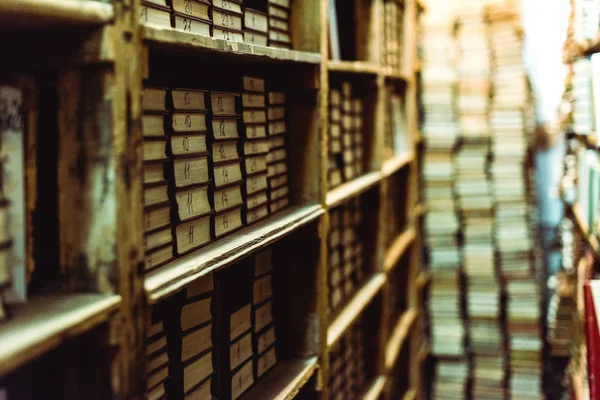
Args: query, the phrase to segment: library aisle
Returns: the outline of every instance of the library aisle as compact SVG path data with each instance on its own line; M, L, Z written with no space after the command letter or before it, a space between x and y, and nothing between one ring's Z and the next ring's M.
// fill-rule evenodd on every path
M421 224L425 208L419 193L422 141L419 132L419 33L424 4L417 0L114 0L1 0L0 21L5 58L0 73L0 221L3 227L0 246L0 399L377 399L422 398L425 382L418 368L429 352L421 334L420 290L428 281L422 270Z
M600 8L595 0L571 0L567 41L559 46L569 78L552 80L564 93L554 124L540 125L541 96L527 71L527 33L520 7L540 0L509 1L371 0L0 0L0 47L5 55L0 72L0 400L65 399L231 400L600 399L596 302L600 302L600 283L594 279L598 267L600 172L596 127L600 122L600 58ZM549 226L541 204L554 206L556 225ZM552 143L541 149L540 132ZM543 154L548 169L539 168Z

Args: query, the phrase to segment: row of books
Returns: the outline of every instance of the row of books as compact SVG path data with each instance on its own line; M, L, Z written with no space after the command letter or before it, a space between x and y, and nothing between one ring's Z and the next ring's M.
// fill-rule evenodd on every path
M351 298L367 277L364 249L361 229L363 218L360 197L355 197L347 203L330 211L330 228L328 242L329 252L328 272L329 298L329 314L334 314Z
M365 350L364 340L365 330L361 320L359 320L347 330L347 332L332 348L329 353L329 360L330 370L329 377L330 399L341 400L353 398L358 398L363 391L366 383L368 382L366 360L368 356Z
M383 37L382 64L396 71L401 71L402 67L402 54L404 37L403 32L404 27L403 20L403 11L402 4L395 0L388 0L383 3Z
M363 143L365 142L363 100L353 96L351 82L343 82L340 89L330 89L330 97L328 159L328 181L330 189L336 187L363 174L365 170L364 151Z
M265 0L247 1L251 7L244 7L243 0L143 0L140 15L140 23L161 28L170 28L194 34L208 36L230 41L243 42L259 45L291 49L290 0Z
M272 249L266 249L217 277L209 274L188 285L184 291L152 307L147 329L146 398L151 399L171 398L204 399L216 397L235 400L248 390L251 386L276 364L277 359L275 347L276 339L272 311Z
M0 165L0 322L10 317L9 313L4 304L20 303L26 301L28 292L27 288L31 275L33 266L28 261L30 233L28 229L27 220L31 218L26 211L27 198L26 187L26 131L28 127L28 113L30 109L28 100L30 90L34 90L26 79L16 79L16 84L0 85L0 154L2 161Z
M264 79L244 77L242 93L148 87L144 90L143 109L144 196L145 220L146 270L154 269L170 261L175 257L191 251L244 226L252 224L287 206L290 198L287 170L285 93L279 92L266 92Z
M390 85L386 87L387 97L386 108L387 106L387 114L385 130L385 136L383 154L384 159L399 157L413 152L413 139L410 134L407 124L406 111L406 99L402 94L398 92L395 86Z

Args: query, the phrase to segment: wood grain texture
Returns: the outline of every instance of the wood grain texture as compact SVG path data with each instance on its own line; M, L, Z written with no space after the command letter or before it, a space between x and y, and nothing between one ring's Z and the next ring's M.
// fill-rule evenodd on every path
M94 1L68 0L54 1L56 0L4 0L0 2L0 22L4 27L9 26L25 26L30 27L34 26L67 25L99 25L111 21L114 16L113 6L111 4Z
M296 359L279 362L246 393L239 400L288 400L293 399L314 374L318 366L318 357L311 357L307 359Z
M230 265L254 252L264 248L292 232L314 221L325 212L320 205L308 205L306 206L293 206L251 226L245 228L207 246L175 260L147 275L144 284L146 293L150 302L154 303L174 293L189 283L203 275Z
M168 29L163 29L143 26L142 31L143 39L147 42L157 46L174 50L202 50L208 52L230 54L238 56L243 60L285 61L298 63L319 64L321 61L321 55L316 52L311 52L299 51L256 45L240 42L235 42Z
M112 314L119 309L121 302L120 296L95 294L70 294L68 295L42 296L33 299L24 304L11 308L11 318L0 326L0 376L3 376L70 339L81 334L110 319Z
M365 283L362 287L344 307L337 317L329 324L327 335L327 344L330 349L337 342L348 328L358 317L380 291L386 281L385 274L381 273L377 273Z

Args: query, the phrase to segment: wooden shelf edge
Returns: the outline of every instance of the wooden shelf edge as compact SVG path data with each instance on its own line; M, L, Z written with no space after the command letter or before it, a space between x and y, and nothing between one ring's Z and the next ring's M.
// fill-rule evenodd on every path
M405 394L403 397L403 400L415 400L417 395L417 393L415 389L409 389Z
M401 169L408 165L414 160L414 156L413 152L407 152L403 154L390 159L383 162L382 169L382 174L384 177L388 177L392 175Z
M343 334L362 312L373 299L383 286L385 282L386 278L384 273L376 273L370 280L365 283L362 287L345 306L340 313L330 325L327 330L327 344L328 348L334 345L340 339Z
M314 356L307 359L299 359L289 360L278 363L246 393L242 395L241 400L288 400L293 399L314 374L318 366L318 357Z
M55 348L67 340L83 333L108 320L110 314L116 311L121 303L121 297L117 295L87 294L68 294L36 297L21 305L16 306L10 309L12 316L0 325L0 376L5 376L10 372L30 361Z
M405 342L411 327L417 317L417 313L414 309L406 310L399 319L394 328L386 346L385 357L385 368L389 371L393 368L400 353L402 347Z
M396 238L390 247L386 252L384 260L383 268L385 272L387 272L394 268L409 246L414 240L416 236L415 230L412 228L408 228Z
M367 388L363 394L360 398L363 400L378 400L383 392L386 384L387 378L386 376L377 376L373 381Z
M411 73L408 73L404 71L395 71L389 68L383 68L383 75L386 79L397 80L404 81L402 82L408 83L412 80Z
M376 64L368 62L360 61L349 61L327 60L327 69L332 72L344 72L351 73L364 74L377 75L380 71L380 67Z
M356 196L366 191L376 185L381 181L382 177L381 172L373 171L353 180L347 182L329 191L326 197L326 204L328 209L336 206L351 198Z
M240 56L240 57L278 61L313 64L320 64L321 60L321 53L316 53L263 46L240 42L229 41L207 36L193 34L172 29L164 29L155 27L141 26L142 34L142 38L147 42L153 43L176 49L193 49Z
M180 290L191 282L208 273L226 267L255 252L270 245L281 238L314 221L326 212L320 205L315 204L302 206L292 206L273 215L264 220L240 230L177 259L149 273L146 277L144 283L146 293L150 304L154 303Z
M110 22L114 19L114 8L112 4L104 3L96 1L64 0L57 1L53 0L0 0L0 22L4 27L11 26L19 26L34 27L57 25L86 26L84 25L92 26L99 25Z
M424 204L420 203L416 205L414 209L414 212L417 217L419 217L423 216L426 212L426 208Z
M420 346L417 355L417 359L419 364L423 364L429 355L430 351L430 347L428 341L423 341Z

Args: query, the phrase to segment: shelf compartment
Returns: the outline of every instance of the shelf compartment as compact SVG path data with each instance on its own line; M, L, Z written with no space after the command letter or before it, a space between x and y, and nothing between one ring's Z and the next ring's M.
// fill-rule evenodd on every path
M362 74L367 74L376 75L381 71L378 65L370 62L358 61L347 61L329 60L327 63L327 67L330 72L340 72Z
M237 56L243 60L277 61L298 63L315 64L321 63L321 55L317 53L284 49L250 44L241 42L236 42L178 31L173 29L166 29L144 26L142 28L142 36L145 41L153 45L169 48L175 50L195 50L218 54L227 54Z
M112 21L114 17L114 8L111 4L103 3L97 1L63 0L59 1L49 0L2 0L0 3L0 22L4 27L9 26L44 27L55 25L88 26L100 25Z
M380 172L375 171L366 174L360 177L345 183L327 192L326 201L327 208L332 208L342 203L347 200L360 194L377 185L381 181L382 177Z
M374 380L361 397L364 400L378 400L384 391L387 379L386 376L377 376Z
M409 228L404 232L397 237L387 251L385 256L384 263L384 271L388 272L396 265L407 249L414 240L416 236L416 234L413 228Z
M410 309L401 316L393 330L389 340L386 346L385 355L385 366L387 370L391 370L394 366L403 346L406 342L409 335L409 332L417 316L417 312L413 309Z
M384 177L388 177L392 175L398 171L411 163L414 159L414 153L406 153L399 156L390 159L383 162L382 169L382 174Z
M293 206L279 212L263 221L250 226L173 261L147 275L144 283L146 292L150 303L154 303L172 294L181 289L191 282L210 272L218 270L232 264L256 251L266 247L279 239L312 222L324 214L324 209L319 205L308 205L304 206Z
M28 362L57 347L67 340L82 334L107 321L110 315L118 309L121 303L121 297L117 295L87 294L71 294L37 297L22 305L16 306L12 309L13 315L0 326L0 376L4 376Z
M385 282L385 273L378 273L362 286L362 287L344 307L335 319L330 324L327 331L327 347L330 348L338 341L347 329L358 317L381 290Z
M297 394L310 379L314 374L318 366L318 357L314 356L307 359L297 359L280 362L254 385L248 392L241 397L241 400L252 400L256 399L265 400L288 400L294 398Z

